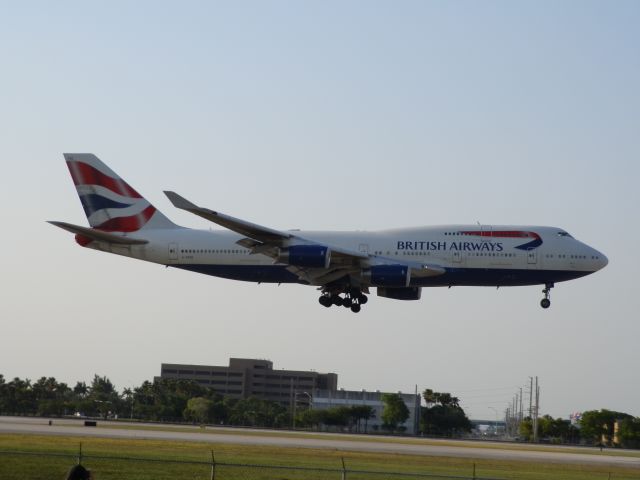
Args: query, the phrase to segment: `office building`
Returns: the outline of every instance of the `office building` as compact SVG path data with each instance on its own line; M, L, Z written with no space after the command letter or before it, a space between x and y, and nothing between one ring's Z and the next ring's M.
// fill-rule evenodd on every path
M299 406L309 404L311 393L316 390L335 392L337 388L337 373L318 373L314 371L280 370L274 370L272 362L267 360L231 358L228 366L215 366L172 364L161 364L161 379L172 379L191 380L203 386L210 387L220 394L233 398L242 399L253 397L277 402L289 408L296 397Z
M374 417L368 420L367 425L367 431L370 432L382 431L382 414L384 407L382 397L385 393L380 391L370 392L364 390L360 391L350 391L341 389L339 390L314 390L312 408L315 409L325 409L343 406L353 406L366 405L371 407L375 410ZM403 400L409 411L409 416L406 422L400 426L404 427L407 434L417 434L419 430L420 410L421 399L420 395L397 392Z

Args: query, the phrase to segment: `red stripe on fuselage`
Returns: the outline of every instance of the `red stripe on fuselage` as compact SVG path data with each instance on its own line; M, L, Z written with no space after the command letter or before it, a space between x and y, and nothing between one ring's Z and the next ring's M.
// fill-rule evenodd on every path
M540 239L540 237L537 233L528 231L494 231L489 230L485 231L464 231L460 233L467 235L479 236L483 237L504 238L529 238Z
M116 179L104 174L95 168L83 162L72 161L68 161L67 164L73 180L76 186L83 185L98 185L108 189L120 195L133 198L142 198L142 196L137 192L122 179Z
M107 232L131 232L136 231L143 227L146 224L156 211L155 207L150 205L138 214L130 216L113 218L106 221L101 224L94 227L96 229Z

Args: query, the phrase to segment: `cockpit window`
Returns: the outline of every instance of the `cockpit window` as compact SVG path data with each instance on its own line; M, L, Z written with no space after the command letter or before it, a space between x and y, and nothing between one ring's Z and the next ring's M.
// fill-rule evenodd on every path
M573 238L568 232L564 231L559 231L557 232L558 236L563 237Z

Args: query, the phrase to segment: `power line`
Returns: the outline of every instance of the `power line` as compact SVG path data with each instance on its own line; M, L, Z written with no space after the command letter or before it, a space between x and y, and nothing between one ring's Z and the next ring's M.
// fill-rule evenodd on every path
M505 422L507 429L507 435L514 437L519 433L519 428L524 419L524 392L529 394L529 404L528 413L532 423L533 437L533 441L537 443L537 433L539 410L540 388L538 382L538 378L536 375L534 387L534 377L529 377L529 387L527 392L527 386L519 387L511 400L505 410Z

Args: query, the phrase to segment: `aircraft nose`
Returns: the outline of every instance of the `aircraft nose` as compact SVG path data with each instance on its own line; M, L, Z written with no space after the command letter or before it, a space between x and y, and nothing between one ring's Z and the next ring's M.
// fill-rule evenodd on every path
M597 269L598 270L602 269L607 266L609 262L607 256L602 253L596 250L595 249L595 253Z

